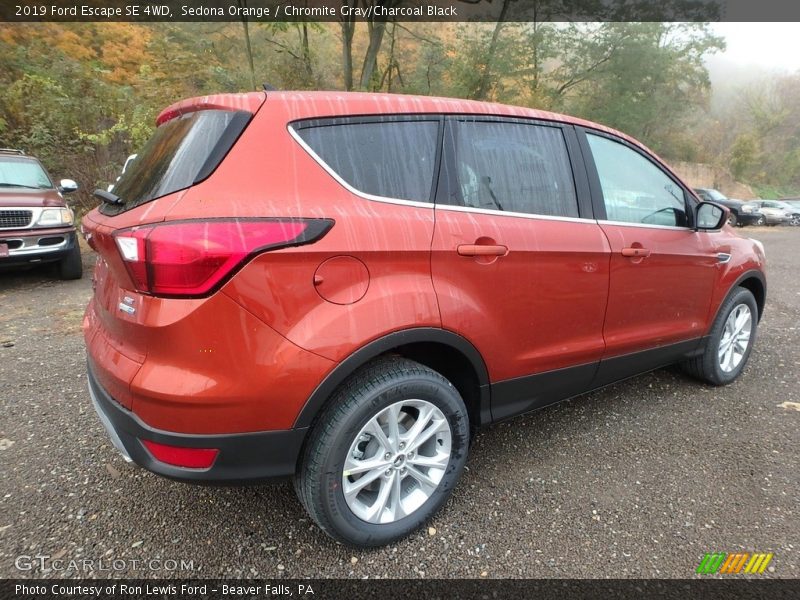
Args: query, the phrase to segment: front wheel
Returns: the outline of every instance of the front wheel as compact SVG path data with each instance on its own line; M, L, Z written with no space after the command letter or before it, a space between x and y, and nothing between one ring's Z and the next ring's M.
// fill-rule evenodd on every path
M755 341L758 322L758 308L753 294L745 288L737 287L724 302L718 313L711 330L706 349L702 355L686 361L682 366L689 374L708 383L719 386L728 384L734 381L744 369Z
M58 263L58 274L60 279L67 280L80 279L83 273L80 247L76 239L73 246L67 253Z
M459 478L466 461L469 441L469 423L465 405L455 387L437 372L408 359L391 357L377 361L361 369L340 387L314 425L302 455L294 484L299 498L314 521L331 537L341 542L360 547L386 545L411 533L434 515L446 501Z
M759 216L755 224L757 225L755 226L763 226L766 224L766 220L764 216Z
M728 224L733 227L737 226L738 224L737 216L732 212L730 212L728 216Z

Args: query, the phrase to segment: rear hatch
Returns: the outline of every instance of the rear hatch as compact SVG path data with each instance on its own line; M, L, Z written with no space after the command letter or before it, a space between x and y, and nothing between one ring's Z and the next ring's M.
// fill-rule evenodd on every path
M153 327L164 327L190 313L200 300L188 298L180 303L165 304L164 300L143 292L142 278L147 276L136 272L135 264L124 259L123 253L137 250L121 242L120 237L134 240L152 224L163 222L171 209L192 187L210 177L243 132L266 98L264 93L210 96L187 100L169 107L158 118L156 131L114 187L113 194L119 198L116 203L104 203L85 216L82 222L82 230L90 245L99 255L94 277L95 294L86 316L85 327L86 343L93 361L95 374L107 391L124 406L131 408L130 384L146 358Z

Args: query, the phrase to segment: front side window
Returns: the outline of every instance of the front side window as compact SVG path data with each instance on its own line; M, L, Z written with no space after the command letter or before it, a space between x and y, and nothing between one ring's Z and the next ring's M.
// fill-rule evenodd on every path
M300 137L329 169L348 185L361 193L389 198L426 202L431 202L439 125L439 120L377 121L354 122L305 126L301 123L294 129Z
M455 138L456 173L461 202L465 207L550 216L578 217L578 208L574 180L564 135L559 127L519 123L484 121L460 121Z
M599 135L587 134L588 140L600 180L607 217L609 221L656 225L685 227L689 224L683 190L663 171L644 156L621 143Z
M0 160L0 187L5 188L15 188L50 189L54 186L45 171L37 161L21 157L2 157Z

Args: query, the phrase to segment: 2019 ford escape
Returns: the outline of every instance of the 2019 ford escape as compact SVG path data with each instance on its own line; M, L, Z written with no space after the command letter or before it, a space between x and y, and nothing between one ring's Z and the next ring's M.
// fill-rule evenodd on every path
M319 526L339 541L361 546L382 545L412 532L444 504L464 468L471 436L477 428L670 363L681 363L694 377L719 386L739 376L752 350L766 295L764 247L726 226L727 209L702 201L649 150L625 135L590 122L536 110L458 100L373 94L268 92L193 98L162 111L156 132L111 192L97 190L104 203L83 219L84 234L99 256L94 275L95 292L84 317L91 396L113 442L126 457L154 472L180 481L237 483L293 475L299 499Z

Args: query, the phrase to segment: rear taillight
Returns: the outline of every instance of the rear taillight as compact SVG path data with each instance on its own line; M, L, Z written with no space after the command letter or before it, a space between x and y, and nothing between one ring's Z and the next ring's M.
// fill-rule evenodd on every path
M310 243L319 239L329 230L333 222L327 219L214 219L178 221L149 225L119 231L114 234L117 247L137 291L158 296L183 297L196 297L208 294L253 256L264 251Z

